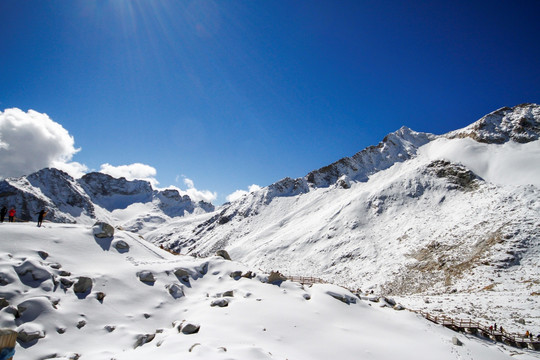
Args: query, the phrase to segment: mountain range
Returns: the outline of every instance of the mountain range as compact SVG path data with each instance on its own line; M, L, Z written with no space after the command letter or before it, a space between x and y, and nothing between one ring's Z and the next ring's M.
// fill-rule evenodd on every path
M154 190L147 181L116 179L102 173L90 173L77 180L56 169L44 169L31 175L0 181L0 204L15 205L23 219L29 219L43 207L49 210L47 220L70 223L91 223L99 219L139 234L149 241L176 252L201 257L210 256L225 248L234 259L261 271L277 270L288 275L314 276L353 289L359 288L397 297L408 306L433 311L441 308L461 316L491 320L508 315L518 330L530 326L540 329L540 300L540 204L540 105L522 104L511 108L505 107L488 114L469 126L441 135L417 132L405 127L387 136L378 144L296 179L286 178L217 208L208 203L196 202L174 190ZM506 304L509 293L521 300L512 305ZM488 300L478 306L480 297Z

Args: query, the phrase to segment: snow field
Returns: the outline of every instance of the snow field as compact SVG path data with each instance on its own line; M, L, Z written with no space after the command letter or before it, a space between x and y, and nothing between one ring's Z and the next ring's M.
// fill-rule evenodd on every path
M245 274L250 269L244 264L215 257L203 259L171 255L129 233L118 231L113 239L96 239L88 226L49 224L43 229L31 224L1 224L0 229L0 271L8 283L1 287L2 294L12 306L31 304L18 320L4 307L0 312L1 327L42 331L45 337L33 342L17 344L15 359L75 358L78 353L81 359L192 359L399 359L509 359L512 350L474 338L455 333L430 323L409 311L400 312L358 299L356 303L346 304L332 297L329 292L353 297L347 290L334 285L303 286L297 283L283 282L280 286L264 283L265 274L258 274L254 279L230 277L231 272L240 271ZM85 294L79 295L55 282L62 278L76 280L80 275L93 278L93 288ZM178 325L183 322L200 325L199 333L188 335L178 332ZM174 298L165 288L172 283L182 286L185 296ZM142 283L136 275L144 270L151 271L155 277L154 283ZM177 278L173 272L181 267L190 273L189 283ZM15 270L24 262L33 264L33 272L20 275ZM127 252L118 251L113 245L121 239L131 246ZM153 340L133 348L141 335L153 335ZM514 358L524 359L538 358L534 352L523 351ZM227 307L211 306L212 302L221 299L229 300ZM461 348L451 344L452 336L458 336L464 344ZM106 295L101 303L95 296L99 291ZM50 255L43 260L37 251L45 251ZM233 296L222 296L231 290ZM84 326L77 328L81 321L85 322Z

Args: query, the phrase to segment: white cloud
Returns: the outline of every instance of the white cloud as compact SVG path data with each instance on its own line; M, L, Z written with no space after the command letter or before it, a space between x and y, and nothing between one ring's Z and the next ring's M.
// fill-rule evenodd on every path
M208 190L199 190L194 186L194 181L188 178L184 175L176 175L176 182L179 182L180 178L183 178L183 183L187 186L187 190L183 190L175 186L171 186L167 188L172 188L178 190L181 195L188 195L192 201L203 201L211 203L217 199L217 192L213 192Z
M73 177L79 177L88 169L82 163L71 162L72 156L81 150L74 147L74 138L59 124L50 119L48 115L31 110L25 112L16 108L12 108L0 113L0 177L12 177L26 175L46 167L56 167L68 172Z
M210 203L217 199L217 192L212 192L208 190L199 190L195 188L193 180L190 179L184 176L184 182L188 188L186 191L182 191L182 193L186 193L193 201L205 201Z
M113 165L106 163L101 165L100 172L110 175L116 178L124 177L128 180L145 180L149 182L154 186L160 183L155 179L157 172L155 168L151 166L145 164L139 163L135 163L128 165L113 166Z
M242 190L237 190L226 197L227 202L232 202L237 200L241 198L243 196L250 193L261 189L261 187L255 184L251 184L253 185L249 186L248 191Z

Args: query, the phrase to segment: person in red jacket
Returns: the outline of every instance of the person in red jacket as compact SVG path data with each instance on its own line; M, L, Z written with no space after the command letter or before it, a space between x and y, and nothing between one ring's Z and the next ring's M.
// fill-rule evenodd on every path
M14 207L12 207L9 212L9 222L14 222L14 218L16 213L16 211Z

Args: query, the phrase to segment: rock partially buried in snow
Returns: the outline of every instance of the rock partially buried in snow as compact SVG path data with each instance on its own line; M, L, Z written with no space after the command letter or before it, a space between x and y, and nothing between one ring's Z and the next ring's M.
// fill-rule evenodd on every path
M180 285L176 284L171 284L166 286L171 296L176 299L185 296L183 289Z
M129 244L126 244L128 243L122 240L120 240L116 242L112 245L118 250L121 251L126 251L130 249Z
M18 332L17 340L21 342L22 343L28 343L45 337L45 332L44 330L30 324L25 324L25 326L21 329Z
M188 323L182 326L181 325L180 331L184 334L188 335L198 333L200 329L200 325L196 324Z
M340 301L348 305L352 304L356 304L356 298L352 296L346 294L342 294L331 291L327 291L327 294Z
M225 250L218 250L216 253L216 255L221 257L225 259L226 260L231 260L231 258L227 251Z
M217 299L213 301L212 301L210 305L213 307L227 307L229 303L230 302L226 299L220 298L222 299Z
M87 277L81 276L75 284L73 288L74 292L77 293L82 294L88 292L92 289L93 283L91 278Z
M190 274L186 269L181 268L174 270L174 275L180 280L189 284Z
M36 261L32 260L25 260L22 264L18 266L14 266L14 269L21 279L29 274L31 275L32 280L41 282L52 277L49 271Z
M138 335L137 338L137 339L134 345L134 348L136 348L150 342L155 339L155 334L146 334L142 335Z
M455 336L453 338L452 336L452 341L453 345L460 346L462 346L462 342Z
M149 283L153 283L155 282L155 278L152 272L147 270L146 270L138 273L137 274L141 282Z
M93 235L99 238L106 238L113 237L114 235L114 227L104 222L96 222L93 227Z

